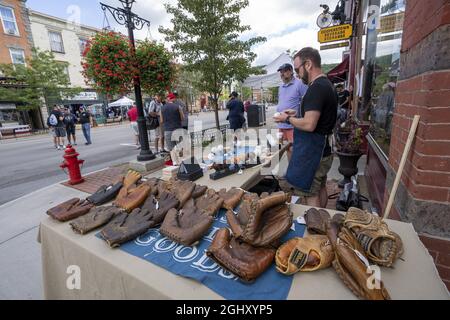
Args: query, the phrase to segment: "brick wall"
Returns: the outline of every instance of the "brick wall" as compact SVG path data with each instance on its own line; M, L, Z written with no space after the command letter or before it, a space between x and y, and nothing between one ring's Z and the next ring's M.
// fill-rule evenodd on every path
M401 182L394 203L394 207L390 214L390 218L412 222L422 241L433 257L441 278L450 290L450 44L450 0L434 0L430 1L408 0L406 4L400 67L400 79L397 84L394 116L392 122L392 135L389 156L389 165L386 182L384 205L386 205L400 161L414 115L420 115L420 122L403 172Z
M26 1L22 0L0 0L0 5L9 7L13 8L20 36L6 34L3 29L2 23L0 23L0 63L12 63L11 58L9 50L10 47L14 47L25 51L25 57L27 58L31 57L31 50L32 44L30 41L31 38L29 34L29 21L27 21L26 11L25 4Z

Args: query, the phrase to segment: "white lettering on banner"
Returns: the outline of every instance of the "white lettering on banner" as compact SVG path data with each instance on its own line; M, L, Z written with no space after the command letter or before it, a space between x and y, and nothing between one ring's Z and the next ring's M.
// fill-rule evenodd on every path
M216 227L213 227L212 231L207 235L203 237L203 240L205 240L209 242L212 242L216 233L220 228Z
M199 260L191 264L191 267L203 272L209 272L207 273L215 272L220 269L220 266L211 259L204 253Z
M173 256L176 261L181 262L187 262L191 261L197 257L198 253L198 249L194 246L189 247L181 245L175 249L174 254ZM181 255L183 251L189 251L191 252L187 254L189 255L183 256Z
M176 247L177 247L177 243L171 240L166 237L163 237L155 243L154 250L155 251L159 253L165 253L171 251ZM167 242L169 245L168 247L164 247L164 246Z
M149 230L145 235L141 236L138 237L135 241L136 244L140 246L150 246L160 235L158 229L149 229Z
M218 275L222 277L228 279L237 281L236 280L239 278L232 273L222 268L221 267L218 273Z
M75 290L80 290L81 288L81 270L79 266L77 265L71 265L67 267L66 273L71 275L66 279L66 285L67 289L72 290L77 289Z

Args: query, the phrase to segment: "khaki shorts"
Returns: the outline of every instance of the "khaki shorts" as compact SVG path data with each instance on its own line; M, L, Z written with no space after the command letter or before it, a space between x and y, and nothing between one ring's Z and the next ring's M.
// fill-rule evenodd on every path
M322 187L326 187L327 178L327 174L331 168L333 161L333 155L332 155L322 158L314 177L310 192L305 192L297 189L292 185L284 178L279 180L280 185L281 189L285 192L290 192L293 196L306 197L317 196L319 193Z

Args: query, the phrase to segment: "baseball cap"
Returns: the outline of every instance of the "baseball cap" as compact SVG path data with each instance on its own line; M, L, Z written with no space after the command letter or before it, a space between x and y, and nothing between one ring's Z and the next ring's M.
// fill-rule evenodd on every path
M229 98L234 97L238 97L238 93L235 91L231 92L231 94L229 96Z
M292 71L293 71L293 68L291 64L287 63L286 63L282 65L278 68L277 72L278 71L279 72L280 71L288 69Z
M170 93L167 95L167 99L172 99L170 100L175 99L176 99L176 97L174 93Z

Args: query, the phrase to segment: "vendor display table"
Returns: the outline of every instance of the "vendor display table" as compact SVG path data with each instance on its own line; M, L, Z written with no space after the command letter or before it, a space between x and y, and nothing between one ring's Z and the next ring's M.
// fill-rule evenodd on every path
M106 243L95 236L95 232L83 236L73 233L68 223L61 223L46 217L41 223L39 237L42 247L42 263L45 299L222 299L221 296L200 283L174 274L144 260L131 255L121 250L109 248ZM403 259L396 262L394 269L381 268L381 277L392 299L449 299L448 291L439 277L430 255L420 241L411 224L391 220L387 220L389 227L401 236L405 249ZM333 268L324 270L296 274L287 299L357 299L337 276ZM80 271L80 289L74 289L70 284L75 269ZM300 205L291 205L295 216L303 215L309 207ZM332 215L336 212L329 210Z

